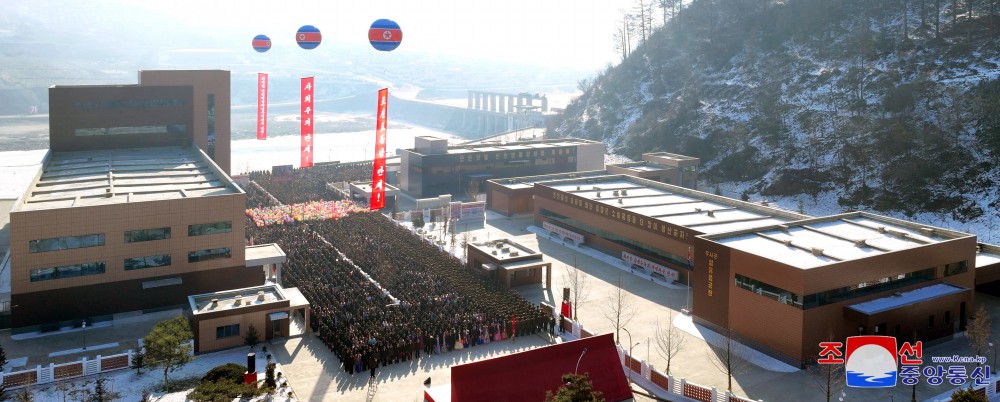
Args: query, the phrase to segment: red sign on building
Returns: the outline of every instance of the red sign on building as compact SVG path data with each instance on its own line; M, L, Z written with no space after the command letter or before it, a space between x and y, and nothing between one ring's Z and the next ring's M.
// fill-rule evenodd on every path
M258 103L257 107L258 111L257 126L257 140L266 140L267 107L267 98L268 76L266 73L258 73Z
M378 210L385 207L386 148L387 116L387 104L388 90L385 88L378 91L377 103L376 134L375 156L373 165L372 186L370 202L370 210Z
M315 112L313 107L314 103L314 77L301 78L301 130L301 157L300 168L310 167L313 166L313 156L314 152L313 141L313 127Z

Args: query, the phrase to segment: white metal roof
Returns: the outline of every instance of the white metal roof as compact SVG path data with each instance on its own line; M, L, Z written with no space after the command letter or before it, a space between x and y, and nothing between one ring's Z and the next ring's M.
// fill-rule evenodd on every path
M49 159L42 167L41 175L29 188L20 210L32 210L183 198L240 193L237 186L207 158L193 148L169 147L121 149L52 153Z
M849 306L848 308L870 315L889 310L907 306L911 304L961 292L968 290L968 289L945 283L940 283L928 286L860 303Z

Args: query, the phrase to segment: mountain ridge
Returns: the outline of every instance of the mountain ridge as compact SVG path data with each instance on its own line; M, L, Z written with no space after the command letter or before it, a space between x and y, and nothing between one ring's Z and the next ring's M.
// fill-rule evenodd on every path
M1000 52L998 7L983 3L969 10L966 3L945 2L937 11L941 19L934 20L934 2L908 0L823 2L815 0L762 1L742 0L693 0L681 14L656 31L619 64L580 84L585 93L569 104L555 127L559 134L606 141L613 150L634 158L643 152L668 151L702 158L702 176L709 189L745 199L772 198L794 209L809 201L823 213L863 209L914 219L929 213L954 226L975 227L988 239L997 239L997 234L1000 137Z

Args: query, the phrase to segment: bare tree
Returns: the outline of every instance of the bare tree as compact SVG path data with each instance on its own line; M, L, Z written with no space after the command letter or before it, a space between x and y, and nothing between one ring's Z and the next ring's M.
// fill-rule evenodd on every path
M810 372L814 374L813 378L817 387L825 398L825 402L831 402L831 398L836 395L838 390L842 390L846 383L846 379L844 371L845 367L843 364L817 364L810 367ZM828 335L825 341L834 341L834 336L831 330Z
M573 319L579 319L579 310L580 306L587 302L589 296L588 275L579 270L576 256L574 256L574 263L572 269L563 271L563 281L570 289L571 314Z
M747 368L748 362L749 348L733 339L733 332L731 328L726 328L722 336L721 344L711 344L711 351L708 356L711 363L722 373L728 376L727 390L732 391L732 379L734 375L742 374Z
M637 312L634 306L631 294L626 291L622 285L622 275L619 274L615 289L608 297L608 303L603 312L606 318L611 322L615 329L615 334L616 342L620 343L620 332L621 328L627 326L630 321L634 318Z
M679 353L685 342L685 338L683 332L678 328L672 324L675 314L671 314L666 326L661 325L658 320L656 323L656 330L655 337L657 353L667 361L666 374L670 374L671 359Z
M615 33L614 38L616 50L621 52L623 62L628 57L631 52L631 32L633 29L632 16L624 11L622 11L622 23Z
M469 184L466 190L466 194L469 198L471 203L477 201L477 197L480 191L480 182L477 178L472 180L470 180Z
M967 326L966 335L976 356L981 356L982 352L987 350L991 335L991 326L989 313L984 304L980 304Z

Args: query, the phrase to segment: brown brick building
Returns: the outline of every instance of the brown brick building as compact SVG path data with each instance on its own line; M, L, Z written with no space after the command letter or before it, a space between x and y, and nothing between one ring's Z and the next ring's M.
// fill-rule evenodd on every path
M120 312L149 310L185 304L187 295L263 284L265 272L253 261L246 261L244 233L245 192L228 177L229 137L229 71L140 71L140 86L57 86L50 89L50 148L37 175L10 211L10 269L11 325L19 332L53 328L86 318L101 319ZM226 163L225 169L202 150L208 146L214 126L217 159Z
M543 261L543 255L536 251L509 240L497 240L481 243L471 243L467 245L467 267L482 276L489 278L506 287L511 287L541 283L547 288L551 288L551 263Z
M244 345L244 338L252 327L257 331L260 341L289 336L292 329L289 321L294 317L305 328L309 328L309 304L296 288L284 288L271 284L261 286L188 296L188 301L192 314L195 353L200 353Z
M913 339L928 341L951 335L964 329L972 304L975 282L976 236L862 212L853 212L695 238L694 313L696 322L718 330L729 327L740 340L789 363L802 364L817 358L821 341L856 335L886 335L909 341Z
M808 217L800 214L626 175L604 175L535 182L532 187L535 226L548 230L563 232L559 238L576 237L588 246L643 268L648 267L670 279L687 284L689 270L688 255L693 252L696 236L774 224ZM553 230L546 229L546 225L554 225Z

